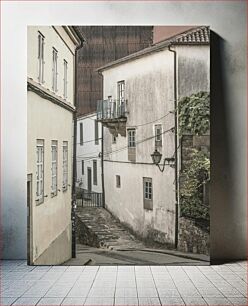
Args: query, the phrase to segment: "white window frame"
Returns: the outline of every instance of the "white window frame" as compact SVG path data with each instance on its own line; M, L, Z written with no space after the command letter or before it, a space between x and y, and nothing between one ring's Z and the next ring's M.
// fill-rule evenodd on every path
M97 186L97 176L98 174L97 171L98 173L97 168L97 160L93 160L93 185Z
M161 147L162 145L162 140L163 128L161 123L157 123L159 124L155 124L154 127L155 143L155 147ZM160 133L157 132L160 130Z
M38 82L42 84L44 83L44 63L45 65L44 56L44 51L45 39L44 35L40 32L38 32Z
M68 188L68 141L63 141L63 151L62 149L63 155L63 176L62 187L63 191L66 191Z
M37 204L40 204L44 202L44 140L39 139L37 140L36 149L36 200Z
M135 148L136 146L136 129L130 129L126 130L128 131L128 148Z
M80 145L83 145L83 137L84 139L83 134L84 134L83 131L83 122L80 122L79 125L79 131Z
M53 47L52 54L52 90L55 92L59 91L58 90L58 86L57 88L58 82L57 83L58 79L58 51L54 48Z
M64 89L63 96L64 94L64 99L67 99L68 95L68 63L64 58L64 77L63 81L64 85Z
M147 177L143 177L143 195L144 209L151 210L153 210L153 187L152 178Z
M116 188L121 188L121 179L120 175L116 175Z
M95 145L98 145L99 143L99 125L97 120L96 119L94 124L96 125L94 126L95 132Z
M52 196L56 196L57 194L57 177L58 159L58 142L54 140L53 140L51 144L51 194Z

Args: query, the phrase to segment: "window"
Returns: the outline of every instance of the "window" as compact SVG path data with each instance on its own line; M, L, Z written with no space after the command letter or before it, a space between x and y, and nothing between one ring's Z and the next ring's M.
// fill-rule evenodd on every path
M156 126L155 124L155 147L161 147L162 145L162 126L161 124L157 124Z
M125 97L125 82L123 81L121 81L117 83L118 89L118 93L117 91L118 97L117 99L120 101L123 101Z
M84 175L84 159L83 161L82 159L81 164L82 175Z
M95 120L95 144L98 145L99 143L99 135L98 130L99 132L98 127L98 122L99 121Z
M135 129L129 129L128 132L128 147L132 148L135 147L136 147L135 138L135 131L136 133Z
M153 179L144 177L143 180L143 191L144 205L144 209L151 210L153 210L153 195L152 184L152 180Z
M51 150L52 154L52 158L51 162L52 162L51 168L52 174L52 179L51 192L53 196L57 195L57 141L52 141Z
M37 140L37 144L36 148L37 152L36 167L36 200L38 203L42 203L44 200L44 140Z
M68 64L66 60L64 60L64 81L63 79L64 83L64 91L63 96L64 94L64 99L68 98L67 97L67 87L68 79L67 81L68 69Z
M83 123L80 123L80 145L83 145Z
M64 191L66 191L68 186L68 143L69 142L65 141L63 143L63 178L62 187Z
M134 162L136 161L136 130L134 129L129 129L128 132L128 160Z
M44 50L44 37L39 31L38 34L38 80L40 83L44 83Z
M57 92L57 74L58 76L57 67L57 63L58 55L57 55L58 53L56 49L54 48L53 47L53 52L52 54L53 58L52 75L52 87L53 91Z
M93 160L93 184L96 185L97 185L97 161L95 160Z
M120 175L116 175L116 187L119 188L121 187L121 182Z

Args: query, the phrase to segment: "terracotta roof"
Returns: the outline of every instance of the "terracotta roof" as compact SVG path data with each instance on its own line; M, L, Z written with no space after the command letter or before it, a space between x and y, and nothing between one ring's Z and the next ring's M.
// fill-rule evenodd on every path
M210 28L207 26L203 26L199 27L196 27L171 37L163 41L146 48L134 53L128 55L115 61L113 61L95 70L100 72L106 69L120 64L127 61L138 58L151 53L160 51L166 48L171 45L208 45L210 42Z
M190 30L183 34L176 35L174 38L171 38L171 42L174 43L183 43L181 44L187 43L185 44L192 43L209 43L210 41L210 31L209 27L203 26L205 27L195 28Z

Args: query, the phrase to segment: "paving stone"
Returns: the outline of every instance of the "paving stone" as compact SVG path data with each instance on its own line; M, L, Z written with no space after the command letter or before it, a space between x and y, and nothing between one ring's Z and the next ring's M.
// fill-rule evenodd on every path
M176 298L162 297L161 299L160 297L161 305L164 306L179 305L185 305L184 301L180 298Z
M248 299L244 297L242 298L228 298L228 299L233 305L246 306L248 305Z
M136 287L126 288L125 286L124 288L120 287L121 288L116 288L115 295L115 297L119 297L130 298L137 297L137 291Z

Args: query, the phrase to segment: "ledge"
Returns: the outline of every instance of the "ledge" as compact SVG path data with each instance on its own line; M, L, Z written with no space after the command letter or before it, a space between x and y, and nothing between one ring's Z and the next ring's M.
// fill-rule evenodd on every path
M27 81L27 90L30 91L34 92L39 95L39 96L52 102L62 107L71 112L75 112L76 110L75 106L72 105L68 103L64 100L53 93L49 90L45 88L38 83L33 80L34 79L28 78Z

